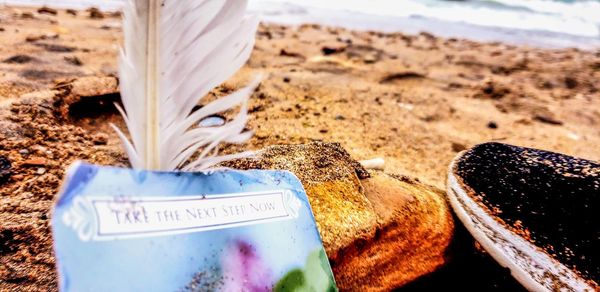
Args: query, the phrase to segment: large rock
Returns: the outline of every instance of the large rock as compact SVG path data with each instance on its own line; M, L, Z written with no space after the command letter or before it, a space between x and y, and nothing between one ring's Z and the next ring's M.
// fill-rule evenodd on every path
M289 170L301 180L306 191L329 258L334 261L338 261L338 253L358 239L365 240L374 236L377 224L377 215L373 207L363 193L359 177L366 178L370 175L337 144L312 143L312 144L285 146L272 146L260 151L256 157L237 160L226 164L231 167L241 169L278 169Z
M332 264L338 287L345 291L385 291L399 287L417 278L434 271L447 261L446 254L454 232L454 224L443 191L424 185L410 178L377 172L369 173L338 144L312 143L303 145L271 146L261 151L254 157L229 162L223 165L240 169L286 169L297 175L305 187L328 255Z
M376 173L370 178L361 181L365 196L372 205L378 219L375 236L365 241L359 239L344 249L339 261L334 262L334 271L340 289L359 291L386 291L406 284L421 276L431 273L446 263L448 251L454 232L454 222L445 200L443 192L405 177L393 176L382 173Z

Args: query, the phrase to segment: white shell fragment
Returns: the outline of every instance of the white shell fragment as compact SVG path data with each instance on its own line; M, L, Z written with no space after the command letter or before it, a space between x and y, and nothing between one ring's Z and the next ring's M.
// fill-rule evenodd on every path
M364 160L358 162L366 169L379 170L383 170L385 166L385 160L382 158L374 158L372 159Z

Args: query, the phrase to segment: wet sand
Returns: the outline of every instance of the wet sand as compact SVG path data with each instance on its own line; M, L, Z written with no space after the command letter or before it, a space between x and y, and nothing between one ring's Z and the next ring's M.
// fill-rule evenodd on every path
M496 141L560 152L593 160L600 160L600 87L595 83L600 77L600 51L584 51L573 49L550 50L436 37L428 34L410 35L352 31L311 25L296 27L269 25L259 28L255 50L247 66L225 84L214 90L211 97L222 95L242 86L260 71L267 76L250 101L251 120L247 127L256 133L247 145L226 147L225 152L243 149L260 149L268 145L305 143L313 141L339 142L355 159L385 157L386 172L412 176L425 183L444 189L447 166L456 153L480 142ZM121 38L120 18L116 15L103 15L95 12L39 11L31 8L1 8L0 16L0 154L11 162L6 173L0 164L0 290L56 290L56 283L49 225L50 209L66 168L73 160L82 159L94 163L126 166L127 162L116 136L108 126L109 121L124 126L112 104L119 96L111 94L65 107L61 98L69 91L56 82L82 76L108 76L116 74L118 45Z

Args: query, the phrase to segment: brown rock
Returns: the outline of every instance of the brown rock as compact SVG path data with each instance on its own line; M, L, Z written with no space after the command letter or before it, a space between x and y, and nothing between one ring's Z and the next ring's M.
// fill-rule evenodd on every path
M406 284L424 275L434 272L448 261L447 255L454 232L454 222L442 191L425 185L405 177L376 173L370 178L361 181L366 198L371 202L378 219L377 234L366 241L355 241L352 245L345 248L338 261L332 265L339 289L343 291L388 291Z
M283 49L281 49L280 52L280 56L292 57L297 58L305 59L305 57L304 56L300 54L289 50Z
M83 64L83 63L78 57L74 56L65 56L64 59L66 62L72 65L77 66L82 66Z
M104 133L97 133L99 134L95 134L92 138L92 142L96 145L106 145L108 142L108 135Z
M77 10L73 9L68 9L67 8L66 13L71 15L73 16L77 16L78 13Z
M552 125L562 125L563 123L563 122L555 118L551 115L547 114L538 114L534 116L533 119L540 122Z
M64 53L73 52L77 50L77 48L69 46L47 43L43 43L35 42L34 45L43 49L49 52L58 53Z
M33 19L35 18L33 14L34 13L28 12L24 12L21 14L21 18L24 19Z
M56 9L50 8L45 6L40 8L36 11L41 14L57 15L57 13L58 13Z
M566 79L564 80L566 88L571 89L572 89L576 88L579 84L579 82L574 78L569 76L564 78Z
M52 39L56 39L60 37L59 36L58 34L45 34L41 35L30 35L26 37L25 41L28 42L36 42L40 40Z
M457 152L459 152L467 149L467 148L464 144L456 142L452 142L451 145L452 151Z
M309 198L313 212L339 287L341 291L387 291L401 286L419 277L434 271L446 262L446 255L454 230L454 224L443 191L427 186L405 177L377 173L370 175L338 144L322 143L312 143L307 145L273 146L260 151L255 158L240 159L222 165L242 169L283 169L291 171L301 180Z
M408 80L425 78L425 74L423 73L407 70L408 71L404 71L387 74L382 78L380 79L379 83L385 84L386 83L392 83L396 81L403 80Z
M338 42L334 42L325 44L321 47L321 51L323 55L330 55L339 53L344 52L348 45L346 43Z
M44 158L38 157L33 157L22 162L22 165L27 166L44 166L48 163L47 162Z
M369 53L363 57L363 61L367 64L372 64L378 61L379 59L378 55L374 53Z
M86 11L89 13L89 17L93 19L103 19L104 17L104 16L103 12L98 9L99 8L93 7L91 8L90 8Z
M36 59L30 56L21 54L17 54L2 61L3 63L14 64L23 64L31 62L36 60Z
M481 88L481 94L477 94L476 97L485 97L498 100L502 98L511 93L511 91L509 87L502 84L497 83L492 80L487 80L483 86Z

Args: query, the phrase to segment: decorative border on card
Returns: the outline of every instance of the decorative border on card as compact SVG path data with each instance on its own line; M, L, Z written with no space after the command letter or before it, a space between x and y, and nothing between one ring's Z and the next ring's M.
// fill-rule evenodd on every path
M73 229L81 241L96 241L180 234L238 227L294 219L298 218L302 204L295 194L288 190L278 190L275 191L226 194L202 196L165 197L124 196L118 197L100 196L76 197L69 208L62 216L63 223Z

